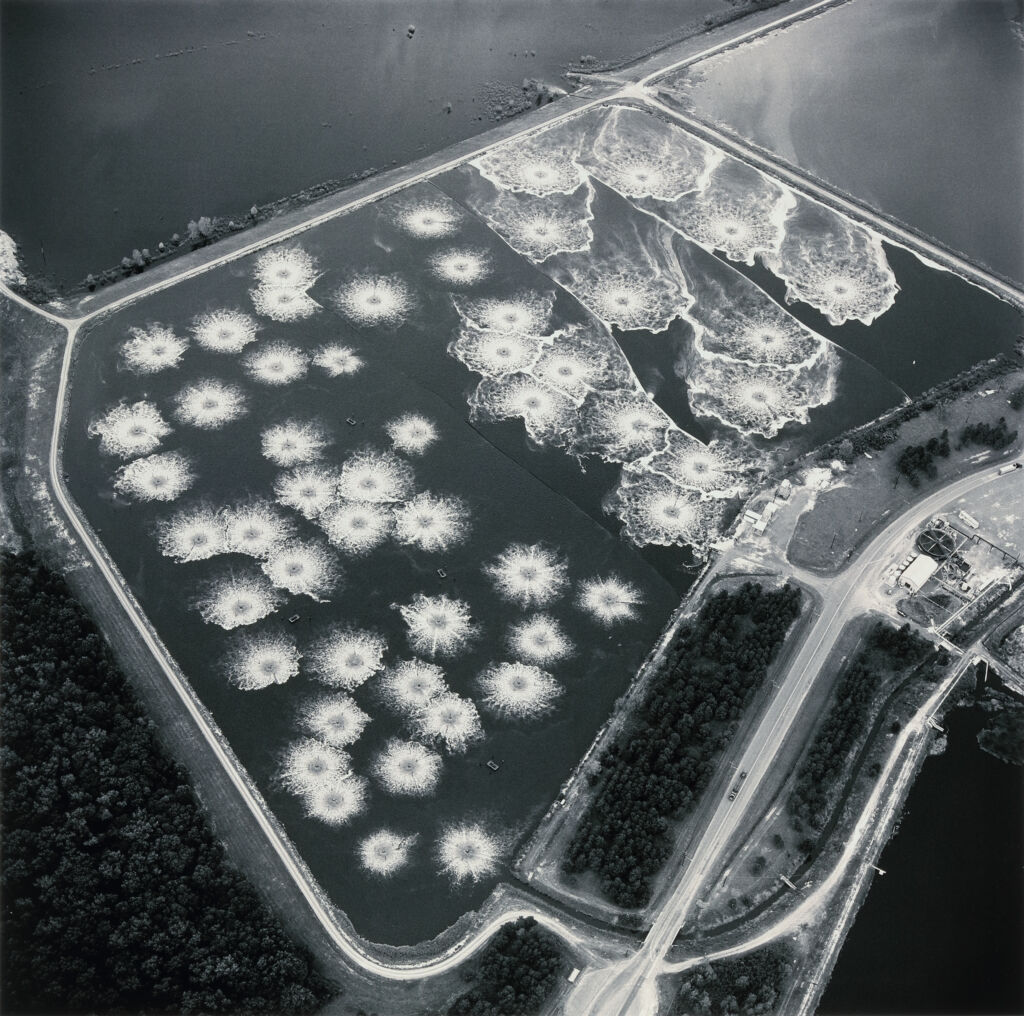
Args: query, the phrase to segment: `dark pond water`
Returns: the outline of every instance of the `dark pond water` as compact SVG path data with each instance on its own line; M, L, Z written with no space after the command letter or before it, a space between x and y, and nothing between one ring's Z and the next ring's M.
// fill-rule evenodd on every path
M848 1014L1018 1014L1024 1011L1024 981L1020 967L1024 948L1024 876L1020 867L1024 849L1024 771L984 753L975 740L986 715L974 708L953 713L949 723L949 746L944 754L927 761L910 795L898 835L886 846L879 863L888 874L875 880L844 946L818 1011L829 1016Z
M854 0L837 8L697 65L677 87L702 115L729 125L743 136L1014 279L1024 281L1024 147L1018 142L1024 118L1024 51L1020 39L1022 10L1015 0Z
M46 269L67 283L116 264L135 247L153 247L200 215L233 215L320 182L409 161L479 132L520 93L524 77L560 84L564 67L586 55L613 61L645 50L679 29L725 7L724 0L650 0L639 6L615 0L504 0L499 4L470 0L291 0L287 3L180 0L6 0L0 9L3 150L0 224L15 238L31 271Z

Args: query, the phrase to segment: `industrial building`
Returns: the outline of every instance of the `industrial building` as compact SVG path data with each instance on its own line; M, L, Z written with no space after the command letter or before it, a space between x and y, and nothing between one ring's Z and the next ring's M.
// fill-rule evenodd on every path
M939 567L939 563L931 557L925 554L920 554L904 570L900 577L900 585L907 589L913 594L917 593L934 574Z

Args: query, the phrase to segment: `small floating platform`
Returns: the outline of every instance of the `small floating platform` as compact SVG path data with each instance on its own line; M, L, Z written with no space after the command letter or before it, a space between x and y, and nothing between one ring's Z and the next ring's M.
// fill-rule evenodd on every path
M346 418L346 422L351 426L355 426L358 421L354 417L350 416Z
M297 613L292 615L288 619L289 623L293 624L297 622L301 619L301 615Z
M500 764L492 759L487 761L486 766L491 770L497 772L500 768Z
M437 576L443 579L447 577L447 573L444 569L440 567L436 569Z

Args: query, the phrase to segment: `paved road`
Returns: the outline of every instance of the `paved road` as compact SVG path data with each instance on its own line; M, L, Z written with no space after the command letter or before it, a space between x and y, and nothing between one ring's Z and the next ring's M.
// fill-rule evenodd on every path
M996 465L988 465L919 501L881 531L846 570L833 577L808 579L822 596L821 613L811 628L736 766L749 774L739 782L735 801L721 800L685 868L679 872L671 894L639 951L629 961L585 974L567 1003L566 1016L643 1016L656 1011L656 980L667 954L699 894L757 796L757 790L789 732L810 689L827 660L835 642L846 623L865 612L857 593L880 580L885 563L898 556L916 529L953 500L1007 479L997 475Z

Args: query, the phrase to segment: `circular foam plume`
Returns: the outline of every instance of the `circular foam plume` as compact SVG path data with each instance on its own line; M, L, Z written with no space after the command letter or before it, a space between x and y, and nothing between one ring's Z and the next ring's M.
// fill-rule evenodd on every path
M272 685L284 684L298 673L300 654L293 640L281 634L261 633L238 639L227 660L227 671L232 684L244 691L259 690Z
M149 325L145 329L133 328L129 329L129 338L121 347L123 360L128 369L141 374L147 374L178 366L188 346L187 340L176 336L171 329L160 325Z
M227 550L226 537L223 523L217 512L204 506L177 513L159 524L158 537L161 553L180 563L208 559Z
M240 574L217 579L210 583L205 594L198 602L198 608L203 620L229 630L258 622L275 611L280 603L280 596L262 575Z
M274 342L247 353L242 365L253 380L272 385L284 385L295 381L305 376L308 368L308 357L300 349L281 342Z
M370 720L370 716L358 706L352 698L345 694L321 696L305 705L302 715L302 723L311 734L333 747L345 747L355 742L360 737Z
M607 626L635 619L639 616L639 608L643 603L643 597L636 586L614 575L587 580L581 583L576 603L579 608L600 624Z
M491 259L486 250L466 248L441 252L430 259L431 272L441 281L449 285L468 286L476 283L487 277L491 272Z
M297 511L308 519L315 519L337 501L337 491L341 478L340 471L332 467L313 465L299 466L275 479L274 489L275 495L280 503Z
M308 815L334 827L345 825L365 810L368 784L364 778L352 774L339 779L333 779L317 785L304 793L304 801Z
M483 734L476 706L469 700L450 692L436 697L413 717L412 724L417 736L428 742L439 744L452 753L464 753L470 744L482 738Z
M528 374L514 374L499 378L484 378L469 400L473 413L488 421L521 418L531 439L541 445L564 445L572 439L579 423L576 404L563 393L546 385Z
M284 757L281 772L282 780L288 789L297 794L306 794L317 789L336 785L349 775L351 768L351 761L347 753L313 738L302 738L289 746Z
M348 556L357 557L367 554L386 542L393 528L394 515L391 507L381 503L345 500L327 508L316 522L323 530L331 544Z
M414 472L409 464L392 453L366 450L354 454L343 463L341 477L338 490L341 497L349 500L373 502L394 502L406 500L412 495L414 483Z
M276 465L285 468L313 461L321 457L325 449L330 443L330 438L318 423L289 420L283 423L270 426L261 432L262 455Z
M586 179L586 174L575 161L577 153L573 147L558 143L554 135L543 134L533 138L499 146L471 163L480 173L501 189L529 193L540 196L556 193L568 194L574 192Z
M417 413L406 413L386 423L385 429L396 451L409 455L422 455L439 439L436 425L429 418Z
M416 836L403 836L386 829L382 829L359 841L357 852L361 865L371 874L382 877L389 877L408 865L410 851L416 840Z
M433 239L450 236L458 232L465 217L454 204L424 200L413 204L403 203L396 208L394 219L396 225L405 232L418 238Z
M245 396L240 387L217 380L203 380L187 386L175 396L175 416L178 421L205 430L217 429L243 416L247 411Z
M248 315L238 311L220 310L200 316L194 321L192 330L198 344L207 350L226 353L237 353L256 339L256 333L259 326L255 319Z
M267 502L258 501L224 510L223 517L226 549L230 552L245 554L258 559L265 559L275 553L294 536L295 527L292 521Z
M296 540L274 551L261 566L263 571L275 586L286 590L294 595L307 595L320 602L324 602L329 594L336 586L341 576L335 557L327 548L315 543Z
M455 497L439 497L424 491L395 510L395 539L401 544L414 547L427 552L445 551L466 539L469 529L469 514L463 501Z
M386 749L378 755L374 763L373 772L386 791L396 796L427 796L435 791L441 775L442 763L440 755L418 742L393 739L388 742Z
M472 327L464 327L455 341L450 344L449 353L471 370L488 377L497 377L530 369L536 361L540 353L540 341L533 336L493 331L482 331Z
M740 482L739 473L742 467L738 458L716 441L706 446L679 431L669 432L666 448L644 460L626 467L627 474L659 473L678 485L709 493L715 493L729 496L736 492Z
M546 385L562 392L579 403L600 380L600 362L595 362L573 352L563 352L553 348L543 353L531 373Z
M450 598L444 595L430 596L416 594L410 604L400 607L400 613L407 627L407 638L415 652L428 656L453 656L465 649L479 632L473 624L469 606L463 601Z
M400 662L385 672L381 681L380 690L384 699L391 707L404 714L413 714L425 708L435 699L449 691L442 669L435 664L414 659Z
M554 302L553 294L524 291L509 299L488 298L475 300L456 299L456 307L463 321L478 330L495 332L503 334L542 335L547 329Z
M250 297L258 314L278 322L289 322L308 318L320 310L320 305L309 296L304 290L300 289L271 286L260 286L250 290Z
M316 641L307 652L306 659L308 668L317 679L329 685L351 691L363 684L375 673L383 668L383 658L387 648L386 640L374 632L351 628L337 628L330 631Z
M359 325L397 327L403 323L407 315L414 305L413 295L408 286L397 276L366 275L355 277L336 291L333 300L342 314Z
M350 347L340 344L330 344L317 348L312 363L332 378L353 374L359 371L364 365L364 360Z
M480 683L484 705L498 715L515 719L526 719L541 715L552 708L556 699L562 694L562 688L550 674L533 665L518 663L500 663L489 668L480 678Z
M484 568L499 594L505 599L526 607L547 605L563 595L568 581L566 563L556 554L540 545L513 544L500 554L496 560Z
M305 251L298 247L287 248L276 248L265 252L256 259L254 269L255 280L261 285L276 287L307 289L317 278L317 268L315 260Z
M537 614L532 617L511 627L508 640L510 649L517 659L539 665L549 665L565 658L573 652L572 642L567 638L558 622L547 614Z
M137 459L121 467L115 476L114 485L117 491L130 498L141 501L170 501L178 497L193 485L195 478L189 459L179 452L164 452Z
M438 859L442 869L454 883L459 884L469 879L475 882L492 874L497 868L501 853L501 843L480 824L469 822L450 826L444 830L438 845Z
M624 523L623 533L636 544L642 546L649 544L690 546L700 553L705 549L709 535L716 532L721 511L721 502L703 499L699 493L679 487L660 476L648 476L634 482L622 482L609 502L609 507Z
M158 448L163 438L171 433L172 429L164 420L154 404L142 401L131 404L122 403L112 408L102 417L92 423L89 428L89 436L99 436L101 451L106 454L127 458L150 454Z
M660 408L645 395L631 391L597 392L587 400L581 413L581 424L575 447L579 455L596 454L607 460L618 462L628 462L664 447L672 422Z

